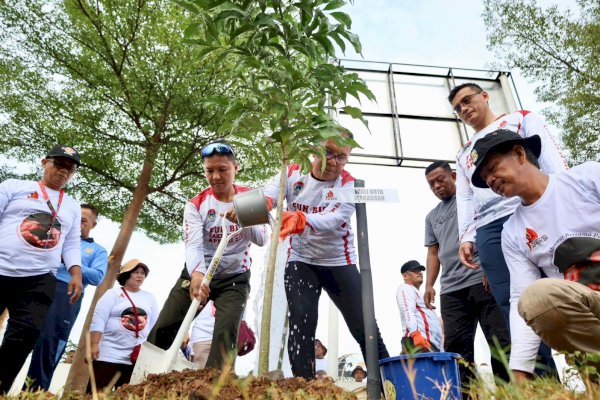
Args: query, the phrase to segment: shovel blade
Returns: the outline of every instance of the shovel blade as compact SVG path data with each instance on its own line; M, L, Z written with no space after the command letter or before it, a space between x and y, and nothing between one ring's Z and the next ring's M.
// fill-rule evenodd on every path
M141 347L130 381L131 384L137 384L143 382L148 374L158 374L168 372L174 360L169 356L167 351L160 348L148 342L144 342Z

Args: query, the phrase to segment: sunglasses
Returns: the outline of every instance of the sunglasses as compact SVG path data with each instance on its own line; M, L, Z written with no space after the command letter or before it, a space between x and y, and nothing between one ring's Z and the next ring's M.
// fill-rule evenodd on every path
M58 169L62 169L66 170L70 173L71 173L75 172L78 168L79 167L75 164L69 164L58 162L55 160L50 158L48 161L53 163L54 167Z
M215 154L223 155L230 154L235 155L234 151L230 145L225 143L212 143L202 148L201 153L201 157L207 157L211 156Z

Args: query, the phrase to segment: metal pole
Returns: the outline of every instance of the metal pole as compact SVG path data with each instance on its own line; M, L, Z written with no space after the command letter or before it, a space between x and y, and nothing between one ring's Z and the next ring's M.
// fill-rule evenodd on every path
M336 305L329 299L328 337L327 342L328 349L327 360L327 374L335 380L339 380L338 365L338 357L339 353L338 344L339 336L338 310Z
M368 238L368 231L366 209L366 204L362 203L356 203L356 210L358 251L361 281L362 302L364 321L367 374L367 394L369 400L375 400L380 398L381 390L381 379L379 366L378 347L378 340L375 319L372 278L371 271ZM364 187L364 180L356 180L354 186L360 188Z

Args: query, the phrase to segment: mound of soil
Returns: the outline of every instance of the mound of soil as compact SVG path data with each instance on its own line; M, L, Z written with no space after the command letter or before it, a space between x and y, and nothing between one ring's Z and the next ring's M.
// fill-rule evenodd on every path
M345 391L338 387L331 380L318 380L306 381L301 378L293 378L278 380L272 380L266 377L257 378L252 376L240 379L233 373L228 374L214 369L205 369L203 370L188 370L157 375L149 375L145 382L135 385L125 385L113 393L111 397L125 399L132 397L147 398L187 398L191 400L218 399L226 400L271 398L276 399L319 399L356 400L356 396Z

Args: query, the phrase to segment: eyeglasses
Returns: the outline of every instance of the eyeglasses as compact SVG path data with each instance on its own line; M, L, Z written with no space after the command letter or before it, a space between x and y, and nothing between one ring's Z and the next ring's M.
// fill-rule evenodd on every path
M74 173L78 168L79 167L75 164L68 164L60 162L58 162L55 160L50 158L48 161L53 163L54 167L58 169L62 169L66 170L70 173Z
M326 150L326 159L329 160L335 158L336 162L340 164L344 164L347 163L349 157L343 154L336 154L330 151Z
M473 93L462 98L460 102L453 108L454 113L458 115L461 113L462 109L463 106L468 105L471 103L472 99L474 96L482 93L482 91L475 93Z
M201 157L208 157L216 153L220 155L229 154L235 155L233 149L229 144L225 143L212 143L202 148L201 153Z

